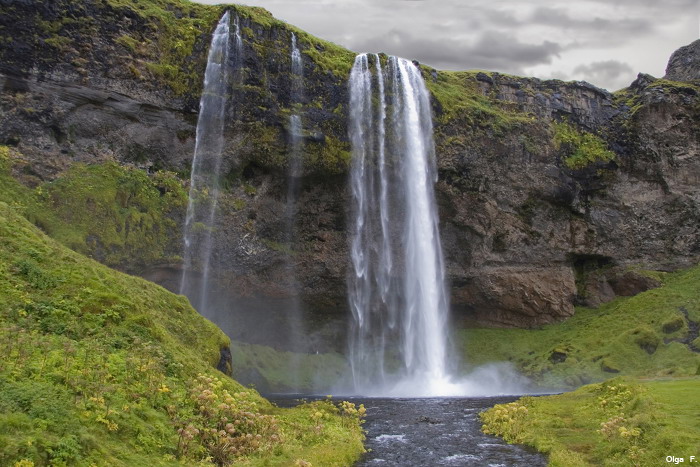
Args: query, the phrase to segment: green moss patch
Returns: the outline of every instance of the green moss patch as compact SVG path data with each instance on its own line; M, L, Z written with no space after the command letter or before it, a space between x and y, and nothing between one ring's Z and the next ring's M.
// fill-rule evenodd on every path
M616 160L616 155L607 148L607 144L599 137L591 133L584 131L580 131L570 124L565 122L554 123L554 140L556 148L561 151L564 165L568 168L574 170L579 170L587 167L595 163L605 163Z
M206 54L202 56L195 53L195 48L198 43L206 40L226 8L225 6L204 5L184 0L104 0L107 5L118 12L128 11L130 16L135 14L144 24L140 31L131 31L118 37L115 41L124 47L131 53L146 59L146 67L152 74L170 87L176 95L180 95L201 89L201 74L205 66Z
M472 127L488 129L498 136L506 131L532 122L534 117L525 113L512 109L510 103L497 101L482 94L479 88L476 78L477 72L467 71L438 71L436 81L429 75L424 76L426 85L439 104L442 112L436 116L439 122L445 124L455 119L460 119Z
M695 97L700 96L700 88L697 84L686 82L679 82L662 79L656 79L646 86L642 92L637 88L628 87L615 92L613 95L615 104L621 106L626 106L628 110L628 117L634 116L638 111L644 107L649 97L645 98L645 93L649 93L665 95L682 95Z
M110 162L94 165L75 164L53 181L41 184L32 189L19 184L10 174L12 164L19 164L19 153L12 157L9 148L0 148L5 157L0 162L0 199L18 207L24 215L55 239L74 250L93 257L110 266L139 266L170 259L176 260L181 248L181 224L187 202L187 194L181 181L172 172L158 172L150 176L144 171Z

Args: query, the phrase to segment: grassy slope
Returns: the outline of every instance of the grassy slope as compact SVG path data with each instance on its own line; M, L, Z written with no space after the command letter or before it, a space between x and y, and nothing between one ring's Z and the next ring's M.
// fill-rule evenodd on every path
M462 351L469 362L476 365L494 361L511 361L524 373L544 387L564 388L606 379L616 374L637 376L694 375L700 363L700 354L692 351L689 345L676 341L688 335L688 323L681 310L686 310L691 321L700 321L700 266L683 271L659 276L665 282L662 287L628 298L619 298L596 309L579 308L573 317L564 322L545 326L535 330L509 329L470 329L459 331L458 336Z
M652 466L665 464L666 456L684 457L686 464L692 454L698 459L700 450L700 377L669 380L655 380L636 382L619 378L600 384L585 386L571 393L537 398L527 397L510 404L498 405L481 415L485 432L501 436L510 442L525 443L550 454L550 465L568 467L591 465L623 465Z
M195 312L185 299L146 281L113 271L68 249L43 234L17 212L35 212L38 208L32 191L14 182L5 172L0 188L0 351L4 357L0 365L0 465L9 465L26 458L38 465L153 465L190 464L207 456L250 465L287 465L299 457L319 465L347 465L362 452L362 437L356 414L346 412L341 416L331 403L291 410L275 409L257 394L214 370L221 348L230 344L222 332ZM225 439L204 431L219 426L223 418L250 420L238 433L260 434L262 439L242 440L236 453L220 448ZM178 429L191 426L200 430L191 441L178 436ZM230 397L230 404L222 409L215 402ZM216 394L216 399L197 399L203 394ZM199 374L218 379L199 381Z

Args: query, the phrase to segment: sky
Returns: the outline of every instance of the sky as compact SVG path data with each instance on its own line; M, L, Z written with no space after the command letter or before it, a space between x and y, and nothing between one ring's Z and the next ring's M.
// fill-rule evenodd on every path
M469 70L478 69L546 79L583 80L612 91L629 85L641 71L662 78L669 56L677 49L700 38L700 0L584 0L580 1L546 0L242 0L243 4L264 7L278 18L356 52L383 52L408 58L443 70ZM195 0L201 3L222 3L221 0Z

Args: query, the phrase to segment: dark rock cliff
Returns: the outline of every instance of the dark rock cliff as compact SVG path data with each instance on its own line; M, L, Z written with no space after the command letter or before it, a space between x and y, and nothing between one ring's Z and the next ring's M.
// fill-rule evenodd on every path
M653 286L632 269L673 269L697 263L700 258L700 90L696 80L698 67L680 51L672 58L666 80L642 75L628 88L613 94L582 82L545 81L481 72L442 72L422 67L433 98L439 177L437 193L455 319L495 325L530 327L570 317L577 302L591 305ZM348 199L347 78L354 54L287 26L258 9L233 7L241 19L245 52L236 70L240 79L233 86L224 163L226 189L220 201L213 265L219 290L219 323L229 334L253 342L284 344L283 313L294 292L287 265L293 257L300 285L299 297L319 338L310 347L343 347L342 325L347 317L345 290L348 241L346 227ZM109 0L43 2L0 0L0 143L18 148L32 167L21 179L29 185L53 179L73 163L114 160L148 170L169 169L187 177L194 146L197 107L210 32L224 9L180 2L137 2ZM288 134L287 122L290 111L289 46L291 31L297 31L304 60L305 100L299 108L303 114L305 153L295 220L297 243L285 245ZM139 273L175 290L180 276L180 264L170 261L137 268L128 262L114 266ZM236 320L225 324L228 309L236 309Z
M666 71L665 79L679 81L687 81L700 79L700 38L692 43L686 46L680 48L672 54L667 66Z

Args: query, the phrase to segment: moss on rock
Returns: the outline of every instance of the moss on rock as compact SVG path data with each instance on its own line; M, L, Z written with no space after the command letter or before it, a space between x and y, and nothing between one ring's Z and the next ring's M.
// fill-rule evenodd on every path
M554 134L553 138L556 148L561 152L563 162L566 167L572 170L580 170L597 163L606 163L617 160L615 153L609 150L606 143L599 137L589 132L579 130L567 122L559 122L553 124Z

